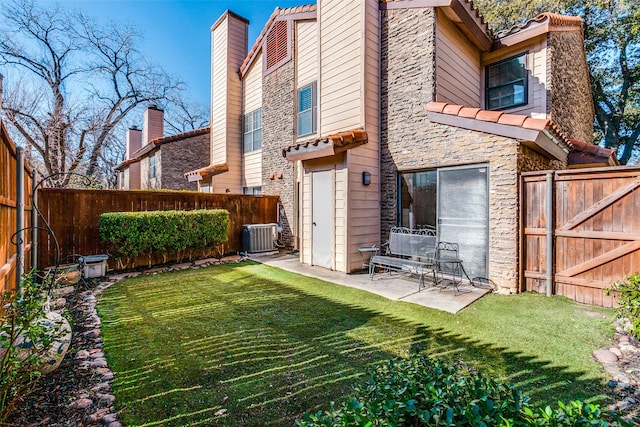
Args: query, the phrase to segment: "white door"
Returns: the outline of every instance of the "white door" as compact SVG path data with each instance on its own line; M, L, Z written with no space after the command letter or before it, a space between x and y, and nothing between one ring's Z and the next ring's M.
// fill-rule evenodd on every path
M312 265L315 265L330 269L333 269L333 237L334 233L333 220L333 199L332 170L326 171L312 172Z

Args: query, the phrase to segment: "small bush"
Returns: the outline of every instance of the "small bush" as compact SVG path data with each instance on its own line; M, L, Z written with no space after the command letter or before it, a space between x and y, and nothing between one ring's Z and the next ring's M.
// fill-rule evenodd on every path
M607 295L611 295L614 291L619 294L618 307L616 311L617 318L628 319L631 326L631 333L640 338L640 273L636 273L623 280L614 283L611 288L606 290Z
M451 364L424 356L419 356L413 359L392 361L373 369L369 380L363 385L356 388L355 396L339 406L332 403L329 410L306 415L295 422L302 427L333 426L509 426L583 426L632 425L619 420L612 424L606 420L597 405L591 405L576 401L566 405L560 402L557 410L549 407L534 409L529 406L529 398L524 396L512 386L502 384L467 367L461 363Z
M48 315L45 305L46 300L44 291L47 284L40 284L35 281L33 274L28 274L23 277L20 294L6 293L0 293L0 300L5 313L0 320L0 425L4 425L7 419L23 399L31 393L36 383L41 377L44 372L50 372L49 365L51 361L51 349L61 338L71 331L59 329L60 324L53 324L46 320Z
M229 215L228 211L220 209L212 210L130 212L118 212L102 214L99 219L99 231L100 237L109 247L109 252L114 258L133 257L145 253L177 253L186 249L199 249L210 248L226 242L228 237L229 222Z

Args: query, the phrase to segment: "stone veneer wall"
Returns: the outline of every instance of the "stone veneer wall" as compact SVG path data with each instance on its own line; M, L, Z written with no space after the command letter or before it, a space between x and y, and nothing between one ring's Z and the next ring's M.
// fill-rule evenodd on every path
M566 163L558 160L551 160L547 158L539 153L524 145L520 145L518 152L518 173L545 170L560 170L566 168Z
M209 157L210 133L205 134L192 137L162 145L160 149L162 153L162 188L176 190L197 190L197 185L193 182L189 182L183 174L191 170L198 169L209 165Z
M281 150L294 143L295 130L294 125L295 119L294 62L291 61L263 78L262 119L263 123L262 132L262 194L279 195L281 204L284 210L281 220L283 229L281 237L282 243L289 247L293 247L293 230L295 218L294 211L294 194L295 188L293 163L288 161L281 155ZM275 179L270 179L271 172L275 175ZM277 177L281 171L282 178Z
M420 8L418 9L401 9L381 11L381 102L380 106L381 122L380 136L381 152L381 228L383 241L387 238L388 230L396 224L397 199L396 194L396 167L415 168L423 167L422 157L424 145L420 142L428 137L422 130L427 122L425 104L434 99L435 83L435 8Z
M551 110L551 119L571 138L590 143L593 142L593 125L595 112L591 92L590 82L583 37L581 31L549 32L548 43L548 99Z

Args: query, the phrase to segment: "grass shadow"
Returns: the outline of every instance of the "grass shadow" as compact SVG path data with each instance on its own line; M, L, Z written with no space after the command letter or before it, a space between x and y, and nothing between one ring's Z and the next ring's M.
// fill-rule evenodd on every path
M582 398L598 394L601 384L595 379L586 379L584 372L564 366L554 366L533 356L485 342L478 337L453 332L445 325L457 317L419 308L438 322L411 322L387 309L373 309L368 306L387 307L390 303L378 297L253 263L244 263L126 280L107 290L100 299L98 307L102 322L106 354L111 368L116 374L114 389L122 419L130 426L245 425L289 425L305 411L327 408L330 401L339 401L351 393L354 384L362 380L371 366L389 359L422 352L445 358L461 358L520 386L536 401L552 403L558 397Z

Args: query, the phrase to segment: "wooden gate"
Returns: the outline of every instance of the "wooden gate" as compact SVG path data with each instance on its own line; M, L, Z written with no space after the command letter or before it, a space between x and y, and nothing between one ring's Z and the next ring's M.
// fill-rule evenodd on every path
M521 217L523 263L521 270L521 282L523 289L544 292L546 287L546 243L547 219L545 214L547 203L552 202L553 266L552 270L553 292L580 302L605 306L615 306L614 298L606 296L604 291L613 282L640 271L640 167L556 171L552 173L552 198L547 195L546 172L525 173L522 177L522 187L523 207Z

